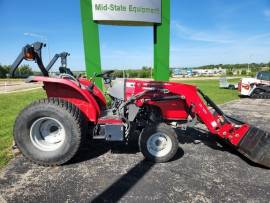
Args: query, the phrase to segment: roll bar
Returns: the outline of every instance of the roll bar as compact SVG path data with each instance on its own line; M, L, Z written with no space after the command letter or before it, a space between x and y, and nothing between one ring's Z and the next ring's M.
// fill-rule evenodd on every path
M67 56L70 56L70 53L66 52L63 52L59 54L55 54L55 55L48 65L46 66L46 70L49 72L52 67L59 58L61 58L61 66L65 68L67 67Z
M14 62L11 66L11 73L10 71L11 77L14 77L16 69L17 69L22 62L23 60L34 61L37 63L41 71L44 76L49 76L48 72L45 67L42 61L41 49L47 45L41 42L36 42L30 45L28 44L22 48L22 50Z

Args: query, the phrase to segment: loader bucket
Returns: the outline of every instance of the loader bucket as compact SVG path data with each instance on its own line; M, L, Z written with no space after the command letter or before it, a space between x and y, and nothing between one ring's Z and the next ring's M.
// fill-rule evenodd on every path
M268 168L270 168L270 133L245 123L245 122L234 118L225 114L211 99L200 90L198 88L198 91L203 97L210 107L211 106L218 114L223 116L225 120L225 122L230 123L236 125L241 125L245 124L250 126L248 130L242 138L236 145L238 151L246 157L255 163L259 164ZM231 143L234 145L236 144Z
M252 126L251 125L248 131L239 143L238 146L238 151L248 158L249 159L254 162L264 166L268 168L270 168L270 133L257 128Z

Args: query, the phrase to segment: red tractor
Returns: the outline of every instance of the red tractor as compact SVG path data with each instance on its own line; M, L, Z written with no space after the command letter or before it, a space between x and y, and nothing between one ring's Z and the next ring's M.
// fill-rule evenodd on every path
M204 123L211 133L220 138L254 162L270 168L270 134L264 131L224 114L220 108L208 97L201 92L196 86L172 82L147 81L119 78L112 80L112 71L106 71L99 74L95 74L91 80L80 77L76 78L73 74L65 73L65 66L60 75L55 77L50 77L41 60L41 53L42 43L36 43L25 46L13 65L12 76L23 59L36 61L44 76L30 76L26 82L42 82L48 98L37 101L26 107L17 117L14 127L14 141L24 156L36 163L48 166L64 164L74 157L85 137L93 139L103 139L109 142L123 142L128 143L132 140L137 140L140 151L148 160L156 162L165 162L171 160L175 155L178 149L178 140L174 128L182 128L191 127L198 121ZM111 100L111 105L107 106L105 97L102 92L95 84L95 77L102 77L107 87L107 93ZM209 111L207 104L214 110Z

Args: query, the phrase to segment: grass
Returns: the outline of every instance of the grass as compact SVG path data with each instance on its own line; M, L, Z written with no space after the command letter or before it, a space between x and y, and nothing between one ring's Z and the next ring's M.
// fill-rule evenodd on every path
M17 78L19 79L9 78L0 78L0 82L8 82L6 81L12 82L23 81L26 79L21 79Z
M219 87L219 81L217 80L186 80L182 81L180 80L175 81L178 82L183 82L183 83L195 85L204 92L204 94L208 95L215 103L220 104L228 102L234 100L239 99L238 94L239 94L237 90L221 89ZM228 80L228 82L233 84L239 82L239 79L231 79L233 80Z
M40 98L44 98L46 96L45 95L42 90L32 90L34 91L30 91L18 93L4 94L0 94L0 169L7 164L9 160L13 157L11 149L12 144L13 140L12 135L12 130L15 119L19 112L27 105L31 103L31 102Z
M0 94L0 155L0 169L5 166L12 157L13 157L11 149L12 144L13 140L12 135L12 130L15 119L18 114L25 106L29 104L33 101L45 97L44 91L40 90L34 90L30 91L18 93L4 94ZM185 83L197 85L200 89L218 104L224 103L233 100L238 99L238 94L236 90L219 89L218 80L186 80L181 82ZM228 82L235 83L240 79L235 79ZM177 80L178 83L182 81Z

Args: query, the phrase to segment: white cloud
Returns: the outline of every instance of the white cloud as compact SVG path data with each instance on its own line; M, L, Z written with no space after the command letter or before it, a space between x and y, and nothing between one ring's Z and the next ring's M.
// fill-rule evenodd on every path
M253 62L266 62L270 61L269 52L270 52L270 48L266 46L263 47L259 46L239 45L230 44L232 45L222 47L220 46L216 46L202 47L198 46L188 47L183 46L183 47L177 49L177 52L171 51L171 67L191 67L204 65L215 64L229 64Z
M248 41L259 41L264 42L264 43L268 41L269 43L270 37L270 33L259 33L261 34L253 35L247 38Z
M212 43L222 43L222 44L227 43L231 43L234 41L228 38L228 34L223 31L221 32L217 30L210 31L206 31L196 30L183 25L178 22L173 22L171 26L175 29L177 36L181 37L181 38L190 40L197 41Z
M174 31L177 39L173 39L173 42L171 46L171 66L196 66L212 64L240 63L253 62L266 62L270 61L270 32L262 33L251 34L228 30L224 29L223 31L221 30L203 31L192 29L179 23L173 23L176 28ZM193 40L193 42L185 44L186 40ZM203 44L198 42L207 42ZM183 39L180 42L179 39Z

